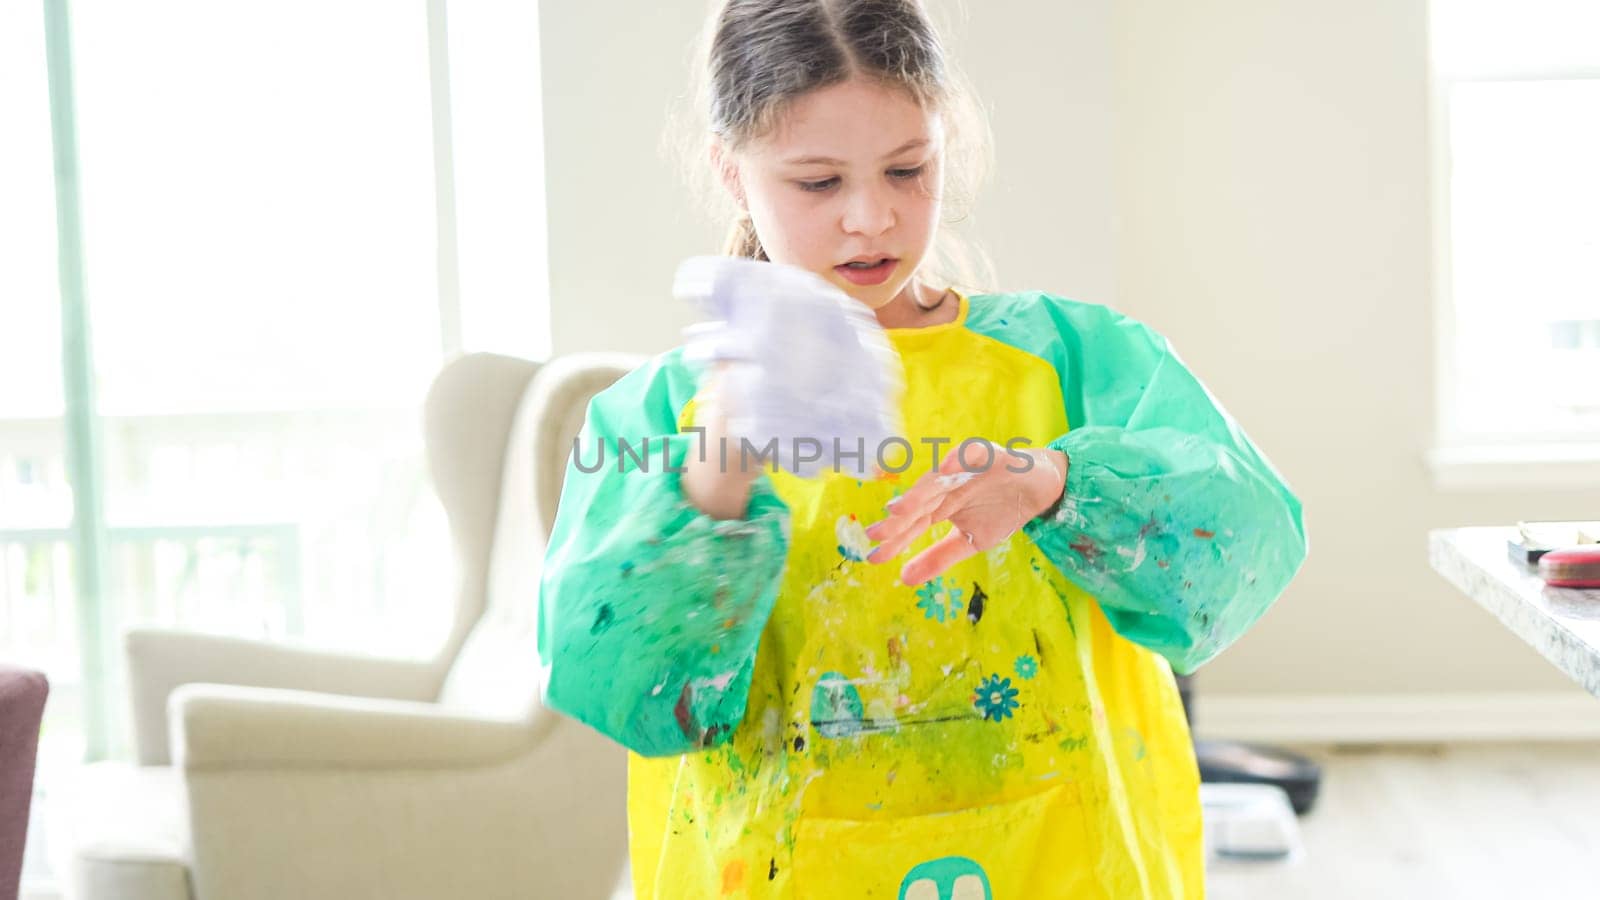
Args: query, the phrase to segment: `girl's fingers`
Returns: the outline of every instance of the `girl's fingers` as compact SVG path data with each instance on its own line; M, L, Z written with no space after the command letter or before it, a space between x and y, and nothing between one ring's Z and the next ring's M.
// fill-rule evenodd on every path
M962 486L994 467L984 465L989 455L982 445L967 445L967 458L964 466L960 446L952 449L941 459L937 470L928 472L919 477L910 489L894 500L886 507L892 515L908 509L915 509L941 495Z
M905 493L889 502L885 507L890 519L916 518L924 515L941 501L947 495L966 486L971 478L964 473L950 475L938 473L928 473L921 478Z
M962 463L962 455L963 445L958 445L947 452L940 462L939 472L945 475L962 474L968 470ZM978 456L975 452L969 451L969 455Z
M991 442L986 441L979 443L963 443L951 449L942 459L939 466L939 473L945 475L980 475L995 469L1005 450Z
M905 550L907 546L927 530L931 525L931 521L925 516L909 521L904 528L897 531L866 556L868 561L874 563L882 563L897 556Z
M913 541L935 523L947 520L968 504L979 485L973 481L983 472L969 470L969 466L982 462L971 457L983 457L982 448L973 445L968 448L967 465L963 465L960 447L953 449L942 460L938 471L925 474L905 493L891 501L886 507L888 516L865 529L866 537L880 543L867 557L869 562L880 563L898 556Z
M907 546L935 524L951 519L972 503L977 494L975 484L963 484L958 487L933 496L920 504L914 517L910 511L883 520L866 529L867 536L881 545L868 556L870 562L883 562L898 556Z
M904 508L892 513L887 517L872 524L864 529L866 535L869 539L879 542L892 539L908 528L918 519L925 515L926 511L919 512L908 508Z
M957 528L905 564L901 571L901 582L909 586L919 585L944 572L956 564L977 554L980 550L970 535Z
M868 538L877 541L887 539L926 514L933 504L942 496L944 489L935 484L928 484L928 476L924 476L912 489L890 501L884 508L888 516L865 529Z
M917 490L923 485L920 482L909 491L895 498L885 505L884 509L890 521L903 521L916 518L925 512L930 499L930 491Z
M897 534L912 520L892 513L888 516L866 527L864 531L869 539L880 542Z
M887 507L893 514L898 514L905 509L917 509L940 495L957 486L964 480L959 475L938 471L926 473L918 478L912 487Z
M944 494L928 513L929 525L948 520L972 503L977 493L978 483L966 483Z
M868 538L877 541L891 540L919 520L927 518L930 524L948 518L948 514L961 508L972 494L973 484L964 484L959 487L944 490L940 493L930 495L919 501L914 499L911 503L897 505L889 511L889 516L864 529Z

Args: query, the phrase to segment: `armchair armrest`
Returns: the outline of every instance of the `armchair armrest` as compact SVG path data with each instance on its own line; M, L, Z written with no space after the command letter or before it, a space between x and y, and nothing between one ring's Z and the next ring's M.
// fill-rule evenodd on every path
M141 628L126 632L125 646L137 759L141 765L161 765L171 762L166 714L169 695L180 685L197 682L265 687L397 700L430 701L436 698L445 673L441 662L348 655L272 643L192 632Z
M433 703L359 698L286 690L193 683L176 689L170 701L171 738L178 766L185 771L304 769L404 769L488 767L527 753L552 723L553 713L543 712L530 721L487 718L444 708Z

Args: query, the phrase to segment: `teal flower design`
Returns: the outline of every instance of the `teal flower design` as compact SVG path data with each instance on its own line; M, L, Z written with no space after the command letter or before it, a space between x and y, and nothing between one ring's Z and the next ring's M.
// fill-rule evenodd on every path
M1010 716L1019 705L1016 699L1018 691L1011 687L1011 679L992 674L980 684L973 699L974 704L987 720L998 722Z
M934 619L941 623L946 622L946 607L941 586L942 578L924 583L917 590L918 601L917 606L924 611L925 618Z
M925 618L935 620L941 623L958 619L964 610L961 599L963 592L952 579L941 577L922 584L916 592L919 599L917 605L924 612Z
M1018 677L1024 680L1030 680L1036 676L1038 671L1038 662L1030 655L1023 654L1016 659L1014 666L1015 671Z

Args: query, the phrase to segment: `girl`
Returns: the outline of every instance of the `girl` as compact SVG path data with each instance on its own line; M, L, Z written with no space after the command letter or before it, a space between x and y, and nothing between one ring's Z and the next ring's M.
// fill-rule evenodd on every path
M916 0L730 0L712 18L706 71L712 166L741 210L730 253L816 273L872 311L903 365L904 457L860 479L834 472L807 479L698 452L725 435L729 411L714 403L718 378L671 350L593 400L580 448L652 439L648 455L621 454L596 469L585 448L569 467L542 579L540 643L548 702L630 748L630 850L637 897L1134 898L1201 897L1204 887L1197 768L1172 672L1189 673L1237 638L1285 589L1307 550L1299 503L1265 459L1156 333L1107 309L1040 293L963 294L936 277L934 249L954 145L973 137L939 43Z

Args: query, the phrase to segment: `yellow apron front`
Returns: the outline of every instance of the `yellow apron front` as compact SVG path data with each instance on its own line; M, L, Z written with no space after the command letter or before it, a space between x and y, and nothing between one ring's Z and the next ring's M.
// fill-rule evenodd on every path
M884 517L884 504L937 465L939 455L967 436L1043 447L1069 430L1059 372L1043 358L967 328L968 300L963 297L960 319L945 326L888 332L905 366L903 419L912 456L905 472L862 482L836 473L808 481L777 473L772 484L791 515L788 550L776 602L760 636L745 714L729 740L714 748L653 759L630 753L629 818L637 898L914 898L918 900L1199 897L1204 893L1197 771L1171 668L1163 658L1117 635L1093 597L1069 581L1023 532L914 589L898 582L899 565L945 532L944 524L885 566L864 562L866 526Z

